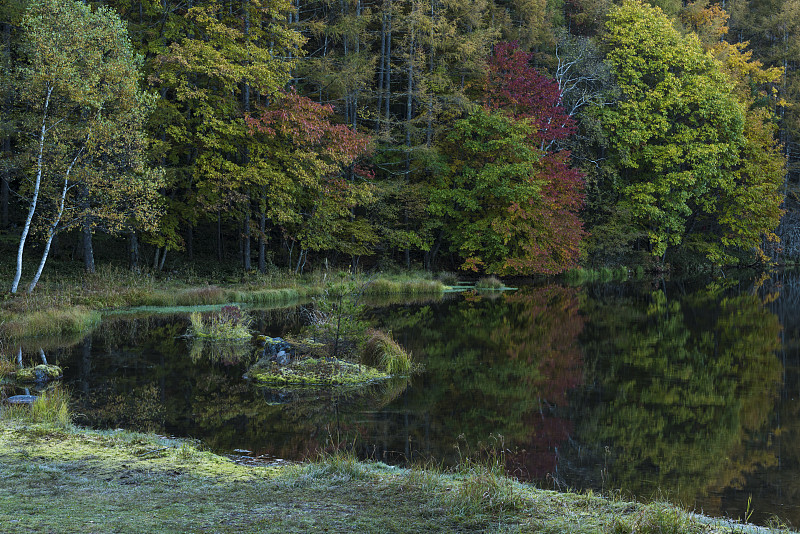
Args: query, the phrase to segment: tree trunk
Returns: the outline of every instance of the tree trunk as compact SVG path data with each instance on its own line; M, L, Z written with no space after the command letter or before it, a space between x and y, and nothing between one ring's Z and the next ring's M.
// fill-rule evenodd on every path
M95 264L93 254L92 232L90 222L88 218L84 219L82 234L83 232L83 246L84 266L86 273L95 273Z
M222 230L222 226L221 211L218 211L217 228L217 258L220 263L223 259L223 253Z
M139 249L138 237L135 231L133 229L129 235L129 268L134 271L139 272L139 258L140 254Z
M266 185L262 189L262 197L263 207L261 208L259 224L258 253L258 268L261 273L266 273L266 210L267 194Z
M413 92L415 40L414 28L412 22L407 72L408 82L407 86L406 117L406 150L405 173L405 183L409 184L411 157L411 148L412 144L411 133L411 122L413 115ZM407 246L405 250L405 258L406 268L410 269L410 247ZM409 221L408 209L406 206L403 217L405 230L408 231Z
M186 239L188 260L193 262L193 224L190 222L188 223Z
M22 272L22 265L23 251L26 239L30 229L30 225L36 208L41 181L43 166L43 159L44 143L46 132L46 122L50 99L53 87L48 85L46 96L39 139L39 146L37 158L37 167L33 195L30 204L27 217L23 229L18 249L16 271L14 279L12 283L11 294L16 293Z
M243 224L243 267L245 271L249 271L251 268L251 263L250 216L250 202L248 202L244 217Z
M389 1L389 11L387 25L386 59L385 68L386 77L384 86L385 94L384 102L385 108L385 120L387 124L390 124L390 111L391 89L391 58L392 36L392 24L391 1Z
M154 254L153 266L152 267L154 271L157 271L159 267L160 251L160 247L156 247Z
M11 174L10 165L6 167L4 175L0 177L0 228L7 228L9 225L9 211L10 189L10 178ZM3 141L3 146L2 150L4 154L4 158L10 159L11 155L11 147L10 138L6 137Z
M0 176L0 228L7 228L9 224L9 212L11 169L11 164L5 165L5 172L3 176ZM6 56L4 59L4 65L8 72L11 72L12 65L11 54L11 24L7 22L2 23L3 29L3 41L5 44ZM2 149L2 158L11 161L12 154L10 133L7 133L3 140ZM11 108L13 94L9 91L7 100L5 101L6 109L4 115L9 117Z
M82 152L82 148L75 157L70 165L65 172L64 181L61 194L58 205L58 210L55 218L47 231L47 239L40 263L34 276L27 290L29 294L33 291L37 284L42 272L50 251L52 243L57 231L64 208L69 185L69 177L72 169L78 160Z

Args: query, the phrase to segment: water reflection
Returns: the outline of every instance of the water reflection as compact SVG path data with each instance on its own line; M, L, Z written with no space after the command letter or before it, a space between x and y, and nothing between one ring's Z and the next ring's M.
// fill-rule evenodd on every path
M65 349L52 348L80 404L76 408L92 426L125 426L202 439L211 448L225 453L237 448L288 459L302 458L334 444L346 444L364 456L393 462L430 461L448 466L466 451L502 444L506 449L510 474L555 488L617 490L639 498L664 497L717 514L741 517L752 494L755 520L765 522L771 513L800 525L800 378L800 277L785 275L760 282L694 287L674 285L603 285L579 290L551 285L485 297L474 293L449 300L383 303L370 308L369 320L387 330L425 366L425 372L411 379L380 384L365 390L276 390L255 387L241 378L256 349L252 346L194 345L182 335L189 324L186 314L109 317L91 337ZM259 331L274 337L300 330L303 317L295 308L252 313Z
M761 440L777 401L783 370L775 352L780 348L780 323L758 295L749 293L732 294L715 285L686 294L655 291L646 297L588 298L583 309L587 317L586 333L583 344L590 386L576 394L577 440L583 448L571 448L562 468L569 473L568 480L594 475L593 486L623 489L642 498L664 496L683 503L718 510L723 508L721 488L743 488L748 474L777 465L775 453L768 447L752 446ZM745 508L728 511L743 516Z

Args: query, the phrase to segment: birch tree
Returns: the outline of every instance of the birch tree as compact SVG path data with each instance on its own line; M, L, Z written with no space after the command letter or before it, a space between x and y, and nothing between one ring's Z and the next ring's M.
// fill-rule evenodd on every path
M19 102L32 110L24 119L23 135L29 139L29 205L18 248L16 271L10 292L15 293L21 278L25 243L32 229L41 228L45 236L45 250L29 292L34 289L46 261L52 239L57 231L81 226L90 233L98 228L115 234L137 223L153 228L159 216L157 191L161 174L146 167L144 159L145 141L142 125L153 99L139 89L139 60L133 52L123 23L115 13L103 7L94 9L74 0L38 0L30 5L23 19L24 58L18 70ZM35 219L40 203L45 207Z

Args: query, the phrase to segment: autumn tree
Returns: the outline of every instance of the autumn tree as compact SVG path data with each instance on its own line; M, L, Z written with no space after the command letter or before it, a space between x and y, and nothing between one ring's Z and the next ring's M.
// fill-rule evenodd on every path
M782 180L781 164L756 171L762 152L753 147L771 148L766 115L749 114L747 101L737 94L735 85L721 62L705 52L695 34L681 35L661 10L629 0L611 11L605 41L607 57L621 90L621 99L614 105L595 109L612 151L605 167L617 176L608 182L616 198L613 216L622 218L617 226L631 229L630 240L632 247L645 247L654 258L664 261L670 251L692 253L712 264L734 263L743 255L760 257L762 236L771 236L780 215L778 190Z
M289 239L301 244L296 270L300 269L309 250L335 250L350 254L365 254L377 239L369 224L353 215L353 209L370 201L372 186L353 165L366 152L370 138L353 130L346 124L337 124L332 121L333 109L291 91L281 93L270 108L263 109L247 118L250 134L258 141L251 156L257 171L254 182L265 191L265 204L260 207L262 232L266 232L266 220L273 226L281 227Z
M583 185L581 173L569 167L569 153L557 149L556 142L568 137L575 130L572 121L560 104L560 93L556 82L541 75L529 63L532 55L521 51L516 43L499 43L490 61L485 93L486 109L479 110L457 123L443 145L450 162L447 178L432 192L432 212L447 215L449 231L453 244L465 261L462 267L506 274L558 273L576 264L583 232L578 213L583 204Z
M24 41L24 60L19 66L16 79L20 101L31 110L22 120L25 129L20 133L28 139L29 206L18 248L16 273L10 290L16 292L22 273L22 258L26 241L33 224L45 235L45 248L38 270L27 291L33 290L44 266L54 234L61 229L80 228L87 240L98 228L115 234L132 225L155 226L159 217L157 191L161 174L148 168L144 158L145 140L142 133L143 120L153 99L139 89L139 60L132 51L123 23L112 11L102 7L95 10L72 0L41 0L30 5L23 19ZM93 270L93 263L87 263L87 269ZM37 207L40 218L36 223Z

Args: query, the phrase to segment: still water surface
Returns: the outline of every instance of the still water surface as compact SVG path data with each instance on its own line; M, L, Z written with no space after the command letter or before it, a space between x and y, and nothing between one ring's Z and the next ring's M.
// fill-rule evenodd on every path
M355 450L359 455L392 463L429 462L446 465L488 449L504 449L508 473L546 488L606 491L640 499L665 498L711 515L743 518L751 498L752 521L765 524L773 514L797 528L800 520L800 275L780 274L771 279L734 283L601 285L579 289L553 285L520 288L517 292L489 295L462 294L436 300L373 305L368 308L369 321L387 330L426 367L414 378L375 385L365 391L278 391L255 387L242 379L254 347L228 348L194 345L182 336L188 325L187 314L111 315L93 335L63 348L48 347L49 358L62 365L85 425L134 428L199 439L216 452L232 453L236 448L264 458L300 459L338 444ZM300 331L303 319L296 308L252 312L259 331L274 336Z

